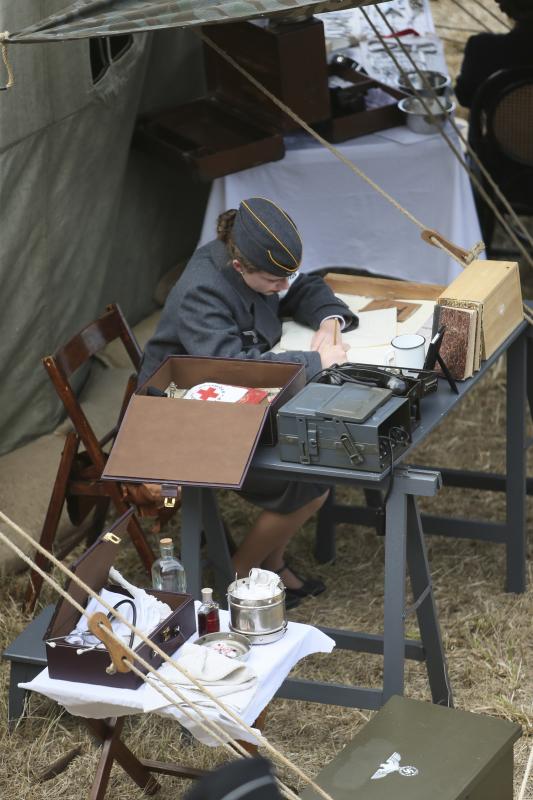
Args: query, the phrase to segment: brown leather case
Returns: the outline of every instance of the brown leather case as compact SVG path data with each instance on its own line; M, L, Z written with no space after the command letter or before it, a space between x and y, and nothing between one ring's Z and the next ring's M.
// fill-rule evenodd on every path
M57 637L67 636L74 628L80 617L78 611L64 597L58 602L44 638L50 678L123 688L136 689L143 681L132 672L108 674L106 669L112 661L107 650L95 650L77 655L78 645L72 645ZM127 525L133 509L122 515L76 562L70 569L96 592L107 585L109 569L114 563L121 541L128 538ZM196 630L196 622L193 597L189 595L148 589L148 593L169 605L174 611L148 636L168 655L173 654ZM163 659L145 643L141 643L135 651L156 670L160 665ZM65 588L72 598L85 608L89 595L71 579ZM138 661L135 666L143 673L147 671Z
M276 410L305 386L305 372L302 365L288 362L184 356L169 356L131 398L102 476L104 479L146 483L159 483L168 486L190 485L240 489L258 443L272 445L277 439ZM155 397L146 394L148 385L164 391L171 381L186 389L206 381L211 381L254 388L280 387L281 391L270 405L241 404Z

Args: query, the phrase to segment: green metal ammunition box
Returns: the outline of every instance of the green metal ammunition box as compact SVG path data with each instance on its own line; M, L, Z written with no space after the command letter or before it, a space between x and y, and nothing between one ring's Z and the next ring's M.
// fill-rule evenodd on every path
M521 729L515 723L396 696L391 698L353 740L319 773L316 782L336 800L513 800L513 743L520 737ZM303 800L318 800L319 794L307 788L301 795Z

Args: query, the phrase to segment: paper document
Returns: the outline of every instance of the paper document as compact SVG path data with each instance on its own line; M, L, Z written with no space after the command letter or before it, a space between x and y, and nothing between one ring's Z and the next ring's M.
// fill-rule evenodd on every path
M347 356L348 360L356 362L380 364L389 363L388 356L391 350L390 343L397 332L397 308L389 308L365 312L358 312L359 326L354 330L342 334L342 341L350 346ZM311 329L290 320L283 323L282 337L275 349L276 352L295 350L309 351L314 333Z
M336 296L347 304L350 309L359 316L359 327L353 331L342 333L342 341L350 345L347 357L350 362L387 366L393 363L394 352L390 342L395 335L415 333L432 317L435 302L416 299L416 303L419 307L408 319L401 323L397 322L397 312L395 308L375 310L367 312L359 310L371 301L372 297L337 293ZM309 351L314 331L291 320L290 320L283 323L282 336L277 345L273 348L273 352L283 352L291 350ZM429 337L426 343L426 350L429 343ZM426 331L420 331L425 336Z

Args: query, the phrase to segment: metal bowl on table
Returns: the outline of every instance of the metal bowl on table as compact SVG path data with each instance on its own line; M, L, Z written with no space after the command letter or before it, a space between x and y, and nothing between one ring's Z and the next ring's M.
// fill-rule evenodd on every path
M455 104L451 100L446 98L432 99L426 98L423 103L417 97L408 97L398 101L398 108L405 114L407 127L414 132L422 134L435 134L455 110Z
M398 88L407 94L432 98L436 95L442 97L448 97L451 92L452 85L450 77L440 72L428 70L421 70L419 71L410 71L401 74L397 81Z
M249 655L251 647L249 639L243 635L232 632L213 632L215 633L206 634L197 639L195 644L206 647L228 657L243 661L247 659Z

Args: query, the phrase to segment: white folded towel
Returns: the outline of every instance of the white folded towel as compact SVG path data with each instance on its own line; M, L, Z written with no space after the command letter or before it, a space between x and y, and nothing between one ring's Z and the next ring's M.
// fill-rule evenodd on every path
M233 708L244 708L251 698L257 683L257 674L241 662L227 657L209 648L186 642L179 650L179 656L176 660L179 665L185 669L213 695L217 697L224 697ZM216 707L216 704L171 664L165 663L159 668L157 676L150 674L150 681L156 684L159 674L176 686L188 698L180 702ZM155 710L169 703L154 689L144 706L145 710ZM158 683L167 694L170 690L163 683Z

